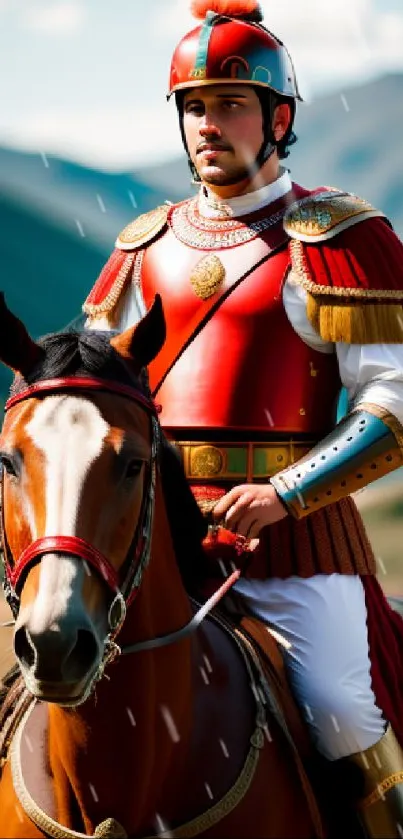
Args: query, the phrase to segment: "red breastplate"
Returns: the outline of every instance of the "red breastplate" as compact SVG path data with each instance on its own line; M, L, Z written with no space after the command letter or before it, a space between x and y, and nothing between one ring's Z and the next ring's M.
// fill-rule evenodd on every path
M235 281L249 267L255 264L274 245L284 242L284 247L253 272L229 295L168 374L158 392L157 400L162 404L161 423L166 430L189 433L190 429L220 429L274 433L306 434L321 437L330 429L335 417L335 408L340 382L335 355L317 352L306 345L291 326L282 303L282 286L290 262L283 233L276 228L244 244L215 251L226 271L225 287ZM170 230L146 250L141 279L144 299L148 309L156 293L161 294L167 325L167 339L165 349L150 366L150 383L153 390L164 374L179 336L188 337L200 307L206 305L193 291L189 278L196 265L207 252L184 244Z

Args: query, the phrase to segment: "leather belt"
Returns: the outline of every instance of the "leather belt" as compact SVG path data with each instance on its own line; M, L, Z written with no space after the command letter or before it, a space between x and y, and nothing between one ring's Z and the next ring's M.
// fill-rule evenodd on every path
M220 443L181 441L172 441L181 453L186 477L192 481L220 480L233 481L240 481L265 480L298 460L310 451L317 441L300 441L286 440L270 443L264 442Z

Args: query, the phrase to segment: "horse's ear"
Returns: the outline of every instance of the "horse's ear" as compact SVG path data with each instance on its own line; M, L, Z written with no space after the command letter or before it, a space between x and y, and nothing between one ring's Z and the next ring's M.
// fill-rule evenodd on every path
M157 293L152 306L144 317L135 326L112 338L110 343L119 354L127 360L135 364L138 370L146 366L157 356L165 341L166 335L166 327L161 298Z
M19 373L24 377L31 371L44 355L44 351L30 336L24 325L8 308L5 302L4 293L0 291L0 361L17 373Z

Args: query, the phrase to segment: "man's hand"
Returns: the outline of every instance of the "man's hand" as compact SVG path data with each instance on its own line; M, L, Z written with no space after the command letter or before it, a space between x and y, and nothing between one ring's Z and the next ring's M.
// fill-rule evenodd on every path
M233 531L250 539L258 537L261 529L282 519L288 515L273 486L269 484L244 484L234 488L223 497L215 506L213 515L217 523L224 518L224 526Z

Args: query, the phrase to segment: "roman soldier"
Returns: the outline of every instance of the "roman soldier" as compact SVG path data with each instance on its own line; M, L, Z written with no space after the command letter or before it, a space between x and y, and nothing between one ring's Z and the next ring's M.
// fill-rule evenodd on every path
M400 710L402 621L389 607L376 580L375 560L351 494L402 465L403 415L403 247L384 214L354 194L323 186L311 191L293 182L282 163L295 139L293 128L296 101L301 99L292 62L284 44L263 25L257 0L194 0L193 10L200 22L177 45L172 59L168 97L175 97L181 133L193 178L200 186L196 196L174 205L165 204L130 223L117 239L116 247L84 305L90 327L122 330L138 321L158 294L162 296L167 332L165 347L149 369L151 389L162 405L161 424L181 454L184 468L200 507L236 534L254 540L253 560L236 588L245 609L279 630L288 643L285 654L290 680L318 750L332 762L343 758L362 768L364 789L359 805L368 836L393 837L403 835L403 725ZM347 389L349 404L345 417L336 423L335 408L342 384Z

